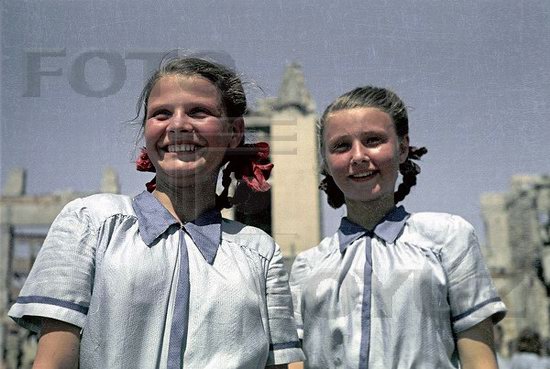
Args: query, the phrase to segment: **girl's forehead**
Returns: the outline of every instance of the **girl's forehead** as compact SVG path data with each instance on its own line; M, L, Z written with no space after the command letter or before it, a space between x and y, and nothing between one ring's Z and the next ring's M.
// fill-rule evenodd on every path
M357 107L332 111L328 116L326 120L330 120L335 118L340 119L344 118L347 119L361 119L366 116L375 116L379 118L383 117L391 120L390 115L380 108L367 106L369 107Z
M167 98L177 97L198 99L205 100L216 100L217 104L221 105L221 95L217 87L212 82L207 79L197 75L185 75L169 74L159 78L153 86L149 95L148 102L149 103Z
M394 130L393 120L389 114L375 107L358 107L360 108L345 109L332 112L328 115L325 123L325 131L350 131L348 130L358 131L376 129Z
M218 89L212 82L205 78L198 75L187 75L169 74L159 78L154 85L151 91L151 95L155 94L156 95L169 91L171 92L175 90L189 91L197 94L219 96L220 94Z

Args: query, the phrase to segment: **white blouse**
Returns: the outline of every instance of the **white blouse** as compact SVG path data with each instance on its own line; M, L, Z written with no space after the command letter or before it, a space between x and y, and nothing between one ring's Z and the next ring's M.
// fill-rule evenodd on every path
M344 218L338 231L331 237L324 239L318 246L299 254L293 265L290 281L299 332L306 358L306 368L459 368L455 335L490 317L496 322L503 318L506 310L494 287L482 257L477 239L471 225L458 216L439 213L425 213L409 214L400 206L391 212L370 232ZM365 275L365 265L368 260L369 272Z
M19 297L8 314L23 326L38 331L41 325L29 316L47 317L67 322L82 328L80 355L80 369L112 368L166 368L175 366L168 361L170 345L181 349L182 344L169 345L172 322L181 315L181 302L177 298L181 245L187 245L189 265L189 315L187 323L187 343L180 358L185 368L261 368L270 365L301 361L303 357L296 331L287 274L284 268L280 250L271 237L259 229L221 218L217 212L206 214L183 228L151 194L144 192L133 199L125 196L102 194L76 200L68 204L54 222Z

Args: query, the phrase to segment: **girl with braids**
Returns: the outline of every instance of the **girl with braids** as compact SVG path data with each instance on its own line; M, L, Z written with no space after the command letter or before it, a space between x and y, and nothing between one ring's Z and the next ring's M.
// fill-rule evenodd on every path
M416 183L419 167L415 162L428 151L409 145L408 119L405 105L394 93L386 89L367 86L354 89L338 98L327 107L319 122L318 133L324 178L320 187L327 193L329 205L336 208L346 204L347 212L334 236L325 239L317 246L298 255L292 267L291 284L299 333L306 357L305 368L447 369L452 368L497 368L492 347L492 325L504 317L505 307L498 296L483 261L476 237L470 224L458 216L440 213L423 213L409 214L399 203ZM394 193L399 171L403 180Z
M303 356L297 336L288 281L280 251L274 240L261 230L221 218L220 209L231 205L227 190L233 176L258 191L266 191L270 169L267 144L245 145L243 137L246 100L241 81L233 70L205 59L188 57L167 60L146 84L138 104L138 116L143 109L143 129L146 146L137 162L138 169L157 173L155 179L147 184L147 190L133 198L119 195L101 194L75 200L66 206L53 224L25 285L10 314L19 324L41 333L35 366L53 368L141 368L286 368L288 363L302 360ZM225 164L222 195L215 195L219 171Z

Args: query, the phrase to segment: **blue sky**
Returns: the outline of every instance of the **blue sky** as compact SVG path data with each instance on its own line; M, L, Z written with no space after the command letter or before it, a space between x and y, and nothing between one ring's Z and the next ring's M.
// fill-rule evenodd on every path
M197 1L65 0L26 1L8 0L2 3L1 34L1 104L0 179L3 184L8 170L14 167L28 168L28 193L43 193L58 190L97 191L104 166L110 165L119 172L123 194L137 194L151 175L134 172L136 128L127 122L135 116L135 103L144 81L144 57L175 48L194 50L221 50L231 54L240 72L264 90L266 96L276 96L286 64L295 61L301 63L308 86L320 112L334 97L358 85L371 84L393 88L410 107L411 144L428 147L418 184L405 202L410 211L446 211L464 216L482 233L479 199L480 193L507 190L510 176L517 173L550 174L550 125L550 1L466 0L461 2L424 0L401 2L362 0L326 1ZM334 230L340 212L324 211L324 232ZM264 96L258 89L250 89L251 100ZM49 71L51 75L38 75L36 70Z

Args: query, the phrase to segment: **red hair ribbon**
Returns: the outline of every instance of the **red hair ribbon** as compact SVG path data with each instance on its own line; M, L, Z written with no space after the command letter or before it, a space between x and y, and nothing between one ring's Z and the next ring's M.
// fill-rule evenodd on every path
M230 160L229 164L230 170L234 172L236 178L241 180L251 189L258 192L264 192L270 189L270 184L266 181L269 179L273 164L269 162L269 155L270 149L268 143L264 142L259 142L254 144L245 144L236 148L229 156Z
M149 172L156 172L156 170L148 156L147 149L144 147L142 147L140 153L136 162L136 168L138 171ZM156 176L151 181L146 183L146 187L149 192L153 192L156 187Z

